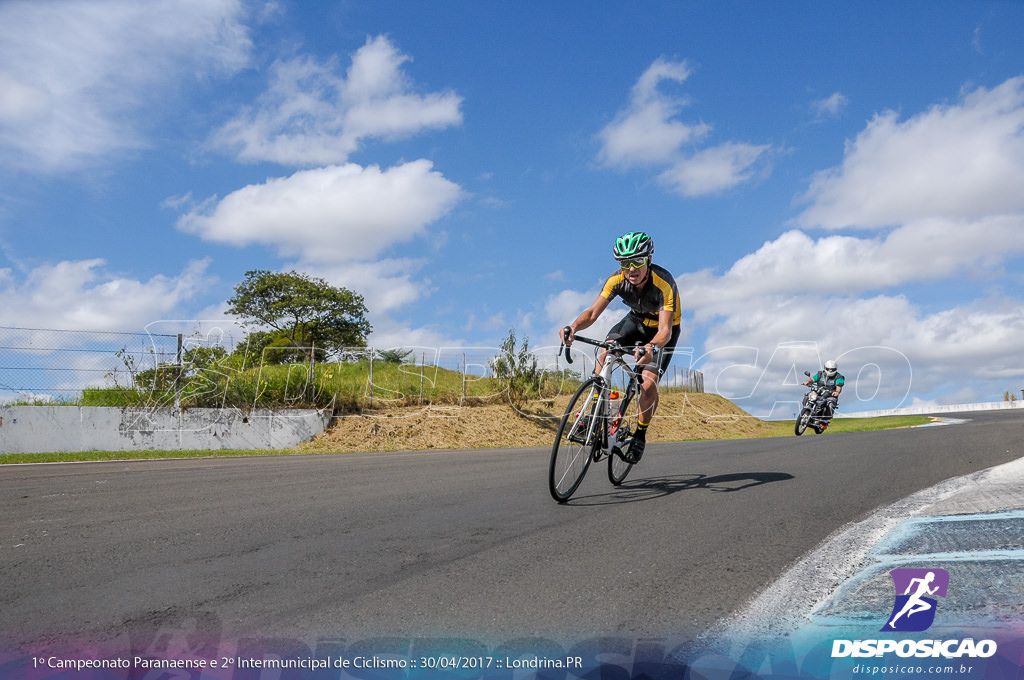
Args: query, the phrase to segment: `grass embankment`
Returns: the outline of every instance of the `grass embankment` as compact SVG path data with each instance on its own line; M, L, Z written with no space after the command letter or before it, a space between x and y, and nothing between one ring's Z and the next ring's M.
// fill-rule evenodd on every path
M931 423L935 420L928 416L894 416L863 418L844 418L840 417L833 420L826 432L831 434L893 429L918 426ZM765 423L770 431L764 436L794 436L794 420L772 421ZM803 436L814 436L813 430L808 429Z
M313 440L298 447L301 452L336 452L550 446L569 396L549 400L536 400L518 411L506 405L454 408L421 408L411 407L365 412L361 415L337 418L331 428ZM731 402L717 395L670 391L662 391L659 409L648 435L649 442L733 439L786 436L794 436L793 421L762 421L748 414ZM923 416L835 419L825 434L898 428L929 423L933 419ZM817 436L810 430L803 436Z
M389 404L380 400L358 412L339 414L329 429L311 441L287 450L226 450L52 453L0 455L0 463L19 463L229 456L244 456L341 453L345 452L441 449L463 449L550 446L569 395L532 400L519 411L491 394L485 402L459 406L458 402L445 404ZM651 442L793 436L793 421L760 421L720 396L667 390L662 392L659 412L649 436ZM932 419L922 416L859 419L836 419L824 435L815 435L809 430L804 437L831 436L845 432L897 428L928 423Z
M175 366L168 366L140 373L126 385L85 389L80 400L64 402L65 406L144 407L180 405L184 408L307 408L330 409L337 414L361 413L369 408L421 405L482 404L501 402L506 388L496 379L438 366L374 361L327 363L264 364L252 367L237 366L226 360L208 367L186 370L179 380L179 393L175 393ZM541 374L532 389L532 396L542 398L573 391L579 383L575 375L548 371ZM457 364L486 365L486 359L473 364L474 358L459 356Z

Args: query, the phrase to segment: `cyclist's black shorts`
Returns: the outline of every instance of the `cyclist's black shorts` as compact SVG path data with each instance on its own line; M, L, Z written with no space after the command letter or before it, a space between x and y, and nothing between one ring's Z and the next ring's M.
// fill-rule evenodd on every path
M629 313L607 333L607 339L616 341L625 346L632 345L636 343L648 343L654 338L658 330L657 326L645 326L642 317ZM659 353L654 364L649 364L644 367L645 371L656 372L659 376L664 375L667 370L680 334L680 325L672 326L670 338Z

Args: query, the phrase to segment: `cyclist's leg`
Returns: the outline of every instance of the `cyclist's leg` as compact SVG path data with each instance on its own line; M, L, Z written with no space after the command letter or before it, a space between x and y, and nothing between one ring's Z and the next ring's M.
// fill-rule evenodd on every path
M640 417L642 425L647 425L651 422L659 404L659 399L658 384L661 377L656 364L648 364L642 369L643 380L639 395Z
M660 377L665 374L670 363L680 334L680 326L674 326L669 339L655 362L644 366L643 371L644 378L640 396L641 417L644 423L649 425L657 409L659 402L659 389ZM648 329L644 341L648 341L656 335L657 328Z
M639 412L628 450L623 454L623 458L626 462L634 464L640 461L645 449L647 430L658 404L658 383L661 374L659 369L661 358L656 362L640 368L643 377L637 399ZM645 326L642 320L636 317L632 317L632 331L628 337L618 340L625 345L636 343L647 343L657 334L657 328ZM674 347L675 335L669 343Z
M650 364L641 369L643 378L638 396L638 408L639 412L631 443L623 459L633 464L638 463L643 455L646 447L647 432L658 404L658 393L657 384L660 377L655 364Z
M617 322L608 332L605 339L608 341L616 341L623 345L627 345L634 342L642 341L644 337L643 326L632 313L627 313L624 317Z
M647 336L641 319L631 312L624 317L614 326L609 331L606 336L606 340L610 341L614 341L624 346L629 346L635 343L641 343L646 341ZM640 401L639 396L637 399L637 407L639 407Z
M632 315L628 313L608 331L605 341L615 341L625 345L629 338L636 334L636 324L632 319ZM604 363L607 355L607 350L602 349L599 353L595 366L594 375L599 374L603 368Z

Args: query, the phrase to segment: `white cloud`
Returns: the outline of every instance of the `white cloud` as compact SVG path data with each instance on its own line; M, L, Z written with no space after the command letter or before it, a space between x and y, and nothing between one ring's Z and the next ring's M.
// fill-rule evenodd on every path
M339 74L336 60L321 64L310 58L280 61L273 66L270 86L253 107L242 112L214 135L211 141L212 147L233 151L244 162L270 161L288 165L303 166L343 163L368 138L391 140L412 136L426 129L439 129L462 123L461 97L452 92L416 93L400 67L410 58L403 55L382 35L371 39L353 55L347 74Z
M99 331L123 331L140 330L150 323L174 312L210 284L206 272L209 260L192 261L185 270L173 277L159 275L145 281L121 277L106 270L106 263L100 258L38 266L27 273L21 282L9 274L0 281L0 295L5 301L0 314L0 323L10 326Z
M875 238L832 235L816 239L799 230L791 230L740 259L720 277L707 270L677 276L682 298L688 300L700 316L713 315L734 304L768 295L813 292L819 295L846 295L910 284L965 276L985 280L998 275L1004 262L1015 254L1024 253L1024 215L1001 215L972 221L928 219L912 223Z
M720 193L752 178L755 163L770 147L766 145L757 146L730 142L719 146L705 149L679 161L659 176L659 182L688 197Z
M692 74L688 64L659 58L641 76L632 89L629 104L597 136L601 143L599 159L605 166L622 168L656 166L670 166L658 178L662 184L686 196L698 196L721 192L751 179L756 162L769 150L770 146L729 142L695 151L690 151L710 136L712 127L704 122L686 123L676 118L688 104L684 98L667 94L660 89L664 81L683 83Z
M792 380L806 370L815 371L826 358L837 359L849 385L841 402L845 411L872 410L883 400L887 406L910 405L908 394L939 393L941 402L954 404L963 384L991 382L1015 385L1024 379L1024 355L1018 341L1024 331L1024 313L1015 301L952 307L935 313L925 313L903 295L857 299L806 294L793 297L763 297L710 328L701 365L708 388L731 398L754 415L767 415L776 403L798 400L801 393ZM989 395L975 394L975 399L998 400L1001 392L997 385ZM783 417L790 415L784 408L773 415Z
M164 0L142 3L129 0L82 2L51 0L16 0L0 4L0 144L6 166L48 172L79 168L113 153L145 147L148 122L162 113L161 96L168 88L186 79L233 72L245 66L251 46L242 20L245 7L237 0Z
M669 162L675 158L683 145L704 138L710 131L710 126L702 123L691 125L672 119L685 107L685 101L662 94L658 89L662 79L682 83L689 77L691 70L685 62L672 62L659 58L650 66L633 87L628 107L617 115L614 121L604 128L598 135L603 143L600 153L600 160L607 165L626 167Z
M352 164L300 171L288 177L268 179L264 184L245 187L219 200L215 198L178 219L178 228L209 240L239 246L258 244L276 247L283 257L297 256L310 263L327 265L373 258L394 244L407 241L424 233L427 226L447 213L463 197L461 188L433 170L431 161L419 160L382 171L378 166L363 167Z
M836 92L826 98L812 102L812 109L815 115L816 119L820 120L837 116L848 106L849 102L848 98L840 92Z
M991 91L981 87L964 95L957 105L938 105L901 123L893 110L877 115L847 147L842 165L816 174L803 200L811 205L797 219L801 226L835 229L846 227L879 228L935 216L966 219L1024 210L1024 87L1024 76L1008 80Z
M348 262L337 266L311 262L299 262L292 268L328 281L331 285L344 287L362 295L369 312L369 320L376 326L378 321L397 309L412 303L431 293L432 289L428 282L414 280L413 276L424 266L425 261L409 259L382 259L373 261Z
M557 329L573 321L582 311L590 306L597 297L599 290L584 292L572 290L564 290L548 298L545 304L545 313L547 320L553 324L553 328Z

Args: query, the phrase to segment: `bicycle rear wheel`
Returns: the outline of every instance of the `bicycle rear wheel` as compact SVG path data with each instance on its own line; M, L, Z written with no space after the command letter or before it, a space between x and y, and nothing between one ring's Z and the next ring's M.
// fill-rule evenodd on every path
M631 383L624 395L618 411L621 417L615 435L621 443L621 451L627 451L632 439L632 435L635 431L639 417L639 401L637 397L635 385ZM620 485L632 469L633 464L624 460L621 455L613 452L609 457L608 474L609 481L616 486ZM610 432L609 439L614 435Z
M600 427L604 426L599 415L601 389L598 378L592 377L583 383L572 397L560 422L553 446L549 467L549 489L553 498L560 503L567 501L579 486L590 464L594 447L600 445Z

